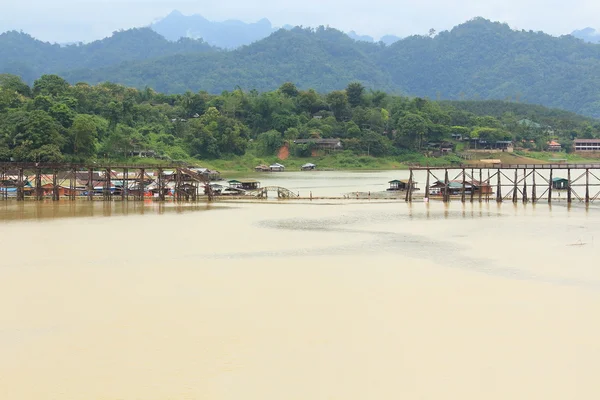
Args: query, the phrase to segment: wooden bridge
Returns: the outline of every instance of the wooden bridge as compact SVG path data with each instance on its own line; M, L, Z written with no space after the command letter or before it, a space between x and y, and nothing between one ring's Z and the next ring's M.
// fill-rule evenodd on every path
M82 197L92 200L99 198L106 200L120 199L125 200L143 200L149 185L154 185L153 189L159 200L166 200L167 182L174 176L173 194L176 200L196 200L200 187L203 187L210 201L213 194L208 184L210 178L181 165L102 165L51 163L0 163L0 199L7 199L14 196L19 202L28 197L39 201L50 196L54 201L64 197L74 200ZM116 188L115 182L119 183L117 192Z
M259 198L267 198L269 192L277 192L277 198L296 198L300 196L288 189L282 187L276 186L267 186L261 188L246 192L246 196L247 195L253 196Z
M558 194L565 193L566 200L569 204L575 199L582 202L589 203L597 200L600 196L600 164L486 164L434 167L411 167L408 187L412 188L416 171L425 171L426 175L425 189L423 197L427 199L437 197L446 202L458 197L462 202L468 201L488 201L492 199L498 202L509 200L515 203L520 201L524 203L545 200L550 204L553 199L553 191L557 191L555 177L564 184ZM405 201L413 201L414 194L412 189L405 192ZM440 189L439 195L432 193L432 182ZM558 178L554 173L560 171L567 175L563 178ZM495 194L490 190L483 190L483 188L495 189Z

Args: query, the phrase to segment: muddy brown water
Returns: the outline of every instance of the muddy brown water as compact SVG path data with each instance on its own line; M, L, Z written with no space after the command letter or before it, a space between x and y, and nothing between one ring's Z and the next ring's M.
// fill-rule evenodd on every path
M599 399L598 373L600 369L600 210L593 207L557 205L425 203L344 200L340 201L221 202L213 204L67 202L0 202L0 399L359 399L382 398L431 399Z

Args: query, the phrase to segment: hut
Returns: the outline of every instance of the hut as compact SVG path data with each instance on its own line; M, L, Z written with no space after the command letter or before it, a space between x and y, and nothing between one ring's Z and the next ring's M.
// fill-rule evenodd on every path
M559 152L563 149L562 148L561 144L553 140L547 143L547 150L553 152Z
M269 166L262 164L257 166L256 165L255 170L257 172L269 172L270 170Z
M485 195L489 195L493 193L492 188L490 184L486 182L472 181L465 181L464 186L465 194L478 193L480 192ZM463 180L459 180L448 181L448 195L461 195L463 188ZM438 194L442 194L446 184L442 181L437 181L430 187L432 195Z
M281 164L277 163L276 163L269 166L269 170L273 172L282 172L285 170L285 166Z
M303 171L314 170L316 169L316 165L312 163L307 163L303 165L302 164L301 169Z
M552 179L552 188L556 190L567 190L569 186L569 181L564 178L556 177Z
M390 191L406 191L409 186L409 181L407 180L393 180L388 182L390 186L387 190ZM413 191L418 190L420 189L416 187L417 182L412 181L412 189Z
M260 182L252 179L233 179L228 181L230 187L239 189L250 190L255 190L259 188L260 188Z

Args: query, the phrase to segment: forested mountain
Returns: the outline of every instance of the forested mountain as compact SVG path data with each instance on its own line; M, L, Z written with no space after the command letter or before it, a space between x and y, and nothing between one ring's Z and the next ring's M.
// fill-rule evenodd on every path
M393 90L393 85L387 73L381 70L376 61L380 46L363 42L356 42L340 31L321 27L315 30L296 28L289 30L279 30L266 39L233 51L214 54L201 54L166 57L141 63L131 63L92 70L71 71L63 75L71 82L83 81L93 83L109 80L140 88L147 85L161 92L176 93L188 90L196 91L203 90L214 93L232 89L238 86L247 90L256 89L260 91L272 90L287 81L295 82L302 88L315 88L320 91L329 91L342 88L350 81L359 80L367 86L384 90Z
M83 81L91 83L111 81L141 88L149 86L168 93L204 90L214 94L240 86L246 90L270 91L289 80L302 89L311 88L323 92L341 89L350 81L359 81L369 88L435 99L507 99L565 109L589 116L600 117L600 46L584 42L570 35L555 37L539 32L511 30L508 25L477 18L449 30L428 36L412 36L397 41L390 46L353 40L341 32L330 28L279 30L265 39L232 51L214 51L204 42L184 41L172 44L154 33L143 30L121 32L112 38L117 44L126 37L132 37L124 46L114 45L108 40L97 42L101 56L96 56L92 45L67 47L67 56L56 58L50 54L64 54L49 44L34 42L24 34L11 33L0 36L0 72L18 73L29 82L41 72L58 72L72 83ZM133 33L150 37L134 44ZM134 60L116 64L126 56ZM6 37L12 40L13 44L5 45ZM205 52L195 51L196 46Z
M164 18L150 25L153 30L169 40L176 41L182 38L200 38L209 44L216 47L227 49L231 49L239 47L267 37L276 30L267 19L262 19L255 23L246 23L236 20L229 20L221 22L210 21L198 14L194 15L186 16L180 12L175 10Z
M359 155L391 156L403 161L421 157L428 151L429 143L450 140L453 135L489 141L512 140L529 148L544 149L548 140L559 140L567 149L574 137L600 138L600 121L563 111L549 110L542 107L496 101L476 102L438 102L425 99L394 96L381 91L370 91L358 82L349 83L344 89L322 95L313 90L300 90L292 83L284 83L277 90L263 93L238 89L214 95L208 93L160 94L149 88L140 90L110 83L93 86L83 83L72 85L57 75L43 75L30 87L15 75L0 75L0 161L78 161L102 158L123 159L138 151L153 153L158 157L176 160L229 158L246 154L257 157L273 157L284 143L290 144L290 151L297 156L310 156L314 144L293 145L294 139L341 138L346 152L344 156L356 165Z
M79 68L95 68L118 64L124 61L143 60L179 54L208 52L217 50L203 41L184 38L174 42L169 41L149 28L141 28L124 31L114 32L112 36L105 39L86 44L77 44L65 46L39 41L27 34L15 31L11 31L0 34L0 73L10 73L19 75L28 82L32 82L43 74Z
M594 29L589 27L588 27L581 30L576 30L571 33L571 35L575 37L583 40L590 43L600 43L600 33Z

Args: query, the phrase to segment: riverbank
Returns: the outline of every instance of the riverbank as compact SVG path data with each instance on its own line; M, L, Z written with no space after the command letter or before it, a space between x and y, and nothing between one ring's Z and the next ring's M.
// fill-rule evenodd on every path
M217 170L223 173L244 173L253 172L256 166L278 163L285 165L286 171L299 171L301 166L307 163L312 163L317 166L316 170L356 171L408 170L411 166L438 166L479 164L481 160L488 159L500 160L504 164L540 164L557 163L557 160L565 160L570 163L585 163L596 162L600 160L575 154L570 154L550 152L529 152L519 151L512 153L505 152L489 153L472 153L470 159L464 159L455 154L438 157L429 157L417 152L408 152L398 156L378 157L363 155L357 155L348 151L342 151L315 157L301 157L291 156L283 160L275 156L258 156L248 153L242 156L233 156L222 159L196 159L192 158L176 162ZM164 165L167 161L150 158L133 157L125 160L114 160L113 164L142 165ZM99 163L108 164L111 160L98 160Z

